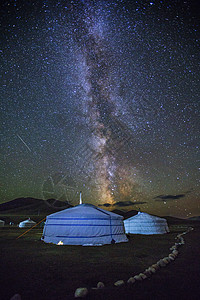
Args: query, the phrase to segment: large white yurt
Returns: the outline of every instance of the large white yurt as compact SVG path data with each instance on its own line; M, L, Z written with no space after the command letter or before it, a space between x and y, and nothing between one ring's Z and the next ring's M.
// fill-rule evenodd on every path
M135 234L144 234L148 235L153 234L163 234L169 232L168 224L167 223L166 219L151 215L142 212L138 212L138 214L125 220L124 221L125 232L128 234L128 233Z
M1 220L0 221L0 227L3 227L5 225L5 221Z
M66 245L99 245L126 242L128 241L124 231L123 217L114 213L101 209L91 204L80 204L80 205L70 208L61 211L47 216L43 232L42 240L47 243L61 244Z
M19 227L22 228L30 228L36 224L36 222L32 221L30 218L26 220L19 223Z

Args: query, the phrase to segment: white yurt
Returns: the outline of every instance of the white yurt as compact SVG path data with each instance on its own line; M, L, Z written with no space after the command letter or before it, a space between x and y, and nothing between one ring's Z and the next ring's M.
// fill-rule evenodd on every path
M5 225L5 221L1 220L0 221L0 227L3 227Z
M128 241L124 231L123 217L114 213L104 210L95 206L91 204L80 204L80 205L57 212L48 216L47 216L43 232L42 240L47 243L52 243L62 245L99 245L126 242Z
M36 224L36 222L32 221L30 218L26 220L19 223L19 227L22 228L30 228Z
M128 233L135 234L148 234L146 235L155 234L163 234L169 232L169 230L167 222L164 218L162 218L145 213L141 212L138 212L138 214L125 220L124 221L125 232L128 234Z

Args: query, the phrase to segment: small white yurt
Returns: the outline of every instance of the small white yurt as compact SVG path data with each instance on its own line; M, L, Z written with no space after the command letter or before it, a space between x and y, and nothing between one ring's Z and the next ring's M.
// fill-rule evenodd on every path
M19 223L19 227L22 228L30 228L36 224L36 222L32 221L30 218L26 220Z
M91 204L80 204L80 205L57 212L48 216L47 216L43 232L42 240L47 243L52 243L62 245L99 245L126 242L128 241L124 231L123 217L114 213L101 209Z
M5 225L5 221L1 220L0 221L0 227L3 227Z
M138 214L125 220L124 221L125 232L128 234L128 233L135 234L144 234L148 235L155 234L163 234L169 232L169 230L167 222L164 218L162 218L155 216L150 215L146 213L140 212L138 212Z

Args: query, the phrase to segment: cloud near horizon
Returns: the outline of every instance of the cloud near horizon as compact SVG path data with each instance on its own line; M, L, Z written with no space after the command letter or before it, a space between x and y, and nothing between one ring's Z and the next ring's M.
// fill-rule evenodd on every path
M113 206L109 203L106 203L102 204L98 204L99 207L104 206L104 207L108 207Z
M183 194L173 195L161 195L157 196L154 198L156 202L157 201L164 201L177 200L182 198L185 197L185 196L187 193Z
M100 204L98 206L110 207L113 206L124 207L136 205L141 205L146 203L148 202L140 201L134 201L136 202L128 201L117 201L119 202L115 202L113 205L108 203Z

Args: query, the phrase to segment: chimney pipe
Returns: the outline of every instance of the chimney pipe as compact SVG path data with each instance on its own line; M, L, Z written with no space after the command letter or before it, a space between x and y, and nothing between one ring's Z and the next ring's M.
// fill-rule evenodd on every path
M82 192L80 192L80 204L82 204L82 197L81 199Z

